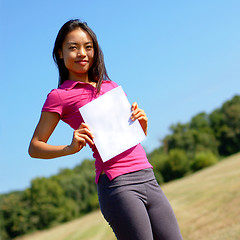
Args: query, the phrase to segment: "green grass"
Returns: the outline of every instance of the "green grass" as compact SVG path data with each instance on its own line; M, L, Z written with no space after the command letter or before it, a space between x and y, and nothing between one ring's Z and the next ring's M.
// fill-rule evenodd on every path
M240 153L228 158L211 167L179 180L171 182L162 186L163 190L171 203L177 217L184 240L235 240L240 239ZM99 210L81 218L44 231L40 231L33 234L17 238L19 240L114 240L115 238L110 228L101 215Z
M85 216L67 223L54 227L48 230L39 231L32 234L23 236L15 239L22 240L91 240L114 240L115 238L110 227L108 225L103 218L100 211L95 211Z
M240 154L236 154L222 161L216 165L198 172L195 174L180 180L166 184L163 188L173 207L177 216L181 230L185 240L234 240L240 239L240 184Z

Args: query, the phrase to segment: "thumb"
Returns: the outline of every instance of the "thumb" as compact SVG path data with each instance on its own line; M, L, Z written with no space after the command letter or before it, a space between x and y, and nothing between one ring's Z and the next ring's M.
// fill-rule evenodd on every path
M131 110L133 111L138 108L138 106L137 102L134 102L132 105Z
M86 123L82 122L77 130L79 130L83 128L88 128L89 129L88 125Z

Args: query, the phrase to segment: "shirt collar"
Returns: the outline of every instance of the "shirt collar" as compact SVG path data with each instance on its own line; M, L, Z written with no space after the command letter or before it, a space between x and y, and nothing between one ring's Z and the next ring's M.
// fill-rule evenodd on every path
M79 84L83 85L81 84L85 84L87 83L77 81L69 80L65 80L61 85L59 88L62 89L70 90L74 88L74 87Z

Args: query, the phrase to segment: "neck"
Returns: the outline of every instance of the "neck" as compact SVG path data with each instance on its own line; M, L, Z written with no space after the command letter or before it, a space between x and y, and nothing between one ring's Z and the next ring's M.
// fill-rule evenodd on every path
M88 83L91 82L89 79L87 72L86 74L69 74L69 80L76 81L84 82Z

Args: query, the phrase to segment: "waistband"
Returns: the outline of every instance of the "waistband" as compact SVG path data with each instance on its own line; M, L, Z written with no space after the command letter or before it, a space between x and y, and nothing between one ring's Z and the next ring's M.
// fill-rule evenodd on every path
M100 175L98 185L100 187L116 187L125 185L136 184L147 182L155 179L154 173L152 168L148 168L146 169L145 169L129 173L121 175L117 177L112 180L108 180L110 179L104 174Z

